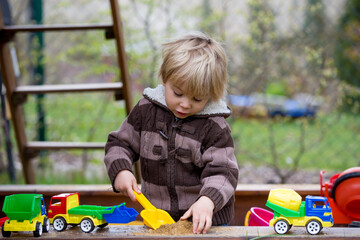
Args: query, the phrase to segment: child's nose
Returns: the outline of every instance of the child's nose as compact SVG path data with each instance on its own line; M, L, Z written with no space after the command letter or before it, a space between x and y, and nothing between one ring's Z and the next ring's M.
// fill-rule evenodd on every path
M190 101L186 98L182 99L182 100L180 104L181 107L186 108L190 108Z

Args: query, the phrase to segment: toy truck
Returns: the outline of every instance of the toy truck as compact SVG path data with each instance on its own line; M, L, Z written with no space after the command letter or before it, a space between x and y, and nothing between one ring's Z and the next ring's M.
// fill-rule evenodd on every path
M308 233L312 235L316 235L321 231L323 227L329 227L333 226L333 220L332 211L326 198L317 196L306 196L305 201L303 201L300 195L292 189L275 189L270 191L266 205L268 207L274 211L274 218L270 220L269 225L274 227L275 232L279 234L286 234L292 226L305 226Z
M50 227L50 223L48 218L46 214L46 210L42 194L13 194L15 195L6 196L4 202L2 211L6 214L8 219L3 223L2 228L2 233L3 237L10 237L12 231L32 231L35 238L41 236L43 232L48 232Z
M48 212L48 216L53 227L57 231L62 231L66 229L68 225L76 226L79 224L82 231L86 233L92 232L96 226L101 228L106 226L110 223L127 223L135 220L135 219L138 214L133 208L126 208L124 203L117 206L109 207L90 205L80 205L79 197L78 193L64 193L51 197L50 204Z

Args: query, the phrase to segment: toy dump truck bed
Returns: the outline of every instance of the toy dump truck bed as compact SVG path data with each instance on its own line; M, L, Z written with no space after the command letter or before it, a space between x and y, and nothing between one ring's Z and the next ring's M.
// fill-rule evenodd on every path
M109 213L103 213L103 217L104 217L107 223L111 223L122 224L128 223L134 221L138 215L138 212L134 209L125 207L125 203L123 203L117 206L112 207L110 207L114 209L113 212Z
M25 220L31 220L37 216L41 213L41 201L42 195L40 194L16 194L14 195L6 196L5 199L3 207L3 211L10 220L16 220L20 221Z
M86 215L94 216L95 217L100 220L104 219L108 223L128 223L135 220L138 214L134 209L130 208L126 208L124 203L110 207L103 206L87 205L81 205L73 208L68 211L69 214Z
M103 218L103 214L110 213L112 213L114 210L115 206L111 208L102 206L90 205L81 205L79 206L78 206L68 210L69 215L70 214L83 215L88 215L93 216L100 220L104 219Z

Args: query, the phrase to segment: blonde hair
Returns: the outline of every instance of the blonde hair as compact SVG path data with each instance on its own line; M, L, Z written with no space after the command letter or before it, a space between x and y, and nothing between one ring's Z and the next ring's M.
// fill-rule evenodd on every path
M223 97L225 93L227 85L227 64L225 52L221 45L217 42L204 34L199 32L194 32L167 43L163 44L162 54L163 60L159 72L159 76L164 83L168 81L176 85L185 87L185 91L194 96L207 96L213 100L217 101Z

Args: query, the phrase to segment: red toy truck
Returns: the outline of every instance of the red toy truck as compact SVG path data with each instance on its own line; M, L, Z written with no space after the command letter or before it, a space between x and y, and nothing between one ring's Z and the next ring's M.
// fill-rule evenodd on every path
M107 207L90 206L84 205L79 206L79 197L78 193L64 193L52 197L50 203L48 211L48 216L51 224L53 224L53 228L57 231L62 231L66 229L68 224L75 226L79 224L82 231L87 233L93 231L95 226L104 227L108 224L99 212L98 214L97 210L102 210Z
M108 223L127 223L135 220L135 219L138 214L134 209L125 207L125 203L110 207L91 205L80 205L79 197L79 193L64 193L51 197L50 204L48 211L48 218L56 231L62 231L66 229L68 224L75 226L79 224L82 231L86 233L92 232L95 226L104 227L108 225Z

